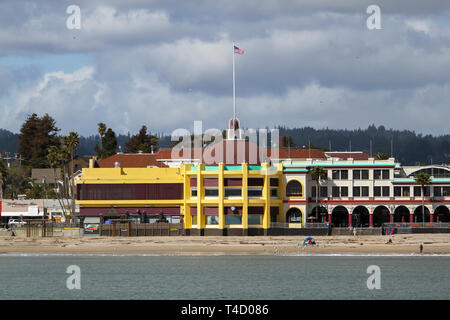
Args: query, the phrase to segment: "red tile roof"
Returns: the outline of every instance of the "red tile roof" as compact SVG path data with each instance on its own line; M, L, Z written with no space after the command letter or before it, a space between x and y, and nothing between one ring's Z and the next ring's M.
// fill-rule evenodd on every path
M122 168L145 168L148 166L165 167L169 167L162 162L157 161L156 154L141 153L143 154L116 154L107 158L99 160L97 161L99 168L113 168L115 163L118 162Z
M271 148L264 149L249 141L226 141L226 140L202 149L203 162L210 165L222 162L229 165L239 165L243 162L256 165L261 163L261 155L271 157L272 153ZM116 161L120 163L120 167L139 168L144 168L148 166L169 167L160 160L175 159L197 159L200 150L192 148L189 154L188 149L181 149L163 148L152 154L145 153L139 154L117 154L107 158L98 161L99 168L113 168ZM274 154L273 156L279 159L305 159L310 158L321 159L325 159L326 157L323 151L318 149L280 148L277 156ZM220 155L221 149L223 150L223 155ZM245 152L239 151L244 149Z

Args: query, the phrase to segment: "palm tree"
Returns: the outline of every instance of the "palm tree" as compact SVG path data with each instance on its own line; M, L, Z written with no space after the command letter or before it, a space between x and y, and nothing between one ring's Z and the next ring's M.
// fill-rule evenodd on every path
M106 125L104 123L100 122L99 124L98 122L98 132L101 138L102 137L103 137L106 131Z
M72 218L75 213L75 186L73 174L74 174L74 156L78 145L80 141L79 136L76 132L70 132L69 135L62 138L62 142L63 150L69 155L70 159L70 172L69 177L71 192L71 210Z
M319 187L320 181L321 179L325 179L327 176L327 172L323 167L317 166L316 166L311 169L311 171L312 179L316 181L316 221L318 221L318 217L319 211L318 207L319 193Z
M57 185L57 176L56 172L57 168L61 165L62 159L61 151L55 146L50 146L47 151L47 159L49 166L53 169L55 182ZM60 205L63 212L64 218L67 218L67 215L64 203L64 197L61 196L60 192L57 192L57 199Z
M421 222L425 222L424 200L424 194L425 186L429 184L430 184L431 180L430 175L424 172L419 172L415 177L415 183L421 185L422 201L422 215L423 221Z

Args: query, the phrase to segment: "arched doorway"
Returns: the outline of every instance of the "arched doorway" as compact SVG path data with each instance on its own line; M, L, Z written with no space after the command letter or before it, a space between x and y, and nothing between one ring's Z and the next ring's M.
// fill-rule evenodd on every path
M434 210L434 222L450 222L450 211L448 207L444 205L441 205Z
M323 206L318 205L318 220L316 220L316 209L315 205L308 217L308 222L310 217L314 217L314 219L311 219L312 221L317 222L325 222L327 217L328 213L327 209Z
M348 211L345 207L341 206L336 206L332 211L332 225L335 227L348 227Z
M423 221L422 208L422 206L418 206L414 211L414 222L430 222L430 213L429 209L425 206L424 205L425 217L425 221Z
M358 206L353 210L352 217L352 225L355 227L369 227L369 211L366 207L362 206Z
M403 206L398 206L394 211L394 222L397 223L409 223L410 221L410 212L408 208L402 205Z
M390 212L388 208L384 206L379 206L377 207L376 207L373 213L373 227L381 227L383 223L389 223L390 221Z
M291 223L302 223L303 221L302 211L298 208L294 207L288 210L286 214L286 222Z

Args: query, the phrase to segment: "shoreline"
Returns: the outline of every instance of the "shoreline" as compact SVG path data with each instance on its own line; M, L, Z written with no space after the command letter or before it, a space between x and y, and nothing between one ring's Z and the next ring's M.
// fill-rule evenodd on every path
M321 236L313 237L319 246L304 247L299 244L306 237L302 236L251 236L221 237L215 236L193 237L180 236L172 237L101 237L95 236L73 237L35 238L0 237L0 255L11 254L49 254L122 255L251 255L278 255L282 256L293 255L450 255L450 234L398 234L387 236ZM419 245L423 243L423 253L419 253ZM393 243L387 243L390 238Z

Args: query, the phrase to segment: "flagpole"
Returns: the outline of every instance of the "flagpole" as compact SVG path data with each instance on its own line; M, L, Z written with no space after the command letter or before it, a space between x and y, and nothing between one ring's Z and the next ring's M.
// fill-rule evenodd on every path
M233 78L233 130L235 129L236 117L236 92L235 75L235 55L234 50L235 44L233 40Z

